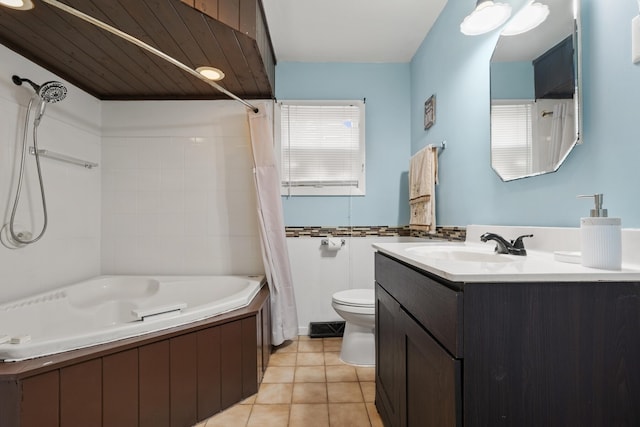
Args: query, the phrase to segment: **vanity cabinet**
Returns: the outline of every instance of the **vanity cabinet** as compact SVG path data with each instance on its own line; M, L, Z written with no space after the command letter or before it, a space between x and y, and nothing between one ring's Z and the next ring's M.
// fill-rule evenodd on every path
M460 334L462 306L462 293L445 287L420 273L402 266L388 258L376 254L376 401L380 413L387 426L422 426L461 427L461 407L462 390L461 375L461 360L454 355L461 353Z
M380 285L376 284L375 292L376 306L376 403L380 413L390 426L400 425L400 402L401 378L405 376L401 369L400 365L404 358L402 352L402 310L399 303L390 296Z
M567 282L461 283L448 281L378 252L376 258L376 404L386 427L510 426L525 427L640 426L640 282Z

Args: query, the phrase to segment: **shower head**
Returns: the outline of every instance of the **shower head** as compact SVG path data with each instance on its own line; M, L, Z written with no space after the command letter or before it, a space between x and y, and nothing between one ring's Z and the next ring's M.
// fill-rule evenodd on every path
M12 75L12 81L17 85L22 85L23 81L29 83L42 100L48 103L54 103L62 100L66 97L67 91L66 87L62 83L55 81L50 81L40 85L38 85L29 79L25 78L21 78L16 75Z
M67 91L66 87L62 83L55 81L49 81L40 86L38 93L43 100L48 103L54 103L58 102L62 100L66 97Z

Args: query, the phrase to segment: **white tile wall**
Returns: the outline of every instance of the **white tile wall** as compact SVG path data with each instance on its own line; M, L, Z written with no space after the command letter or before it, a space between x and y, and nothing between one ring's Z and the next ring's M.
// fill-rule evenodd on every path
M49 159L41 159L49 218L48 230L40 241L28 247L12 250L0 245L0 303L100 274L100 197L101 177L99 169L90 170ZM10 81L13 74L40 82L61 79L0 45L0 209L3 225L9 221L19 166L19 157L26 106L33 92L29 86L17 86ZM68 90L67 99L48 106L39 128L39 147L100 163L100 101L66 83ZM27 154L27 179L17 216L19 223L26 224L36 233L42 228L42 211L34 157Z
M258 233L249 134L245 107L233 101L205 101L165 102L103 102L103 127L102 150L103 165L102 210L102 265L104 274L253 274L263 272Z
M321 249L321 238L309 237L300 237L296 238L286 238L292 267L292 276L297 305L297 310L300 335L308 335L309 322L320 322L342 320L333 309L331 305L332 294L342 290L360 288L374 289L374 250L371 245L375 243L420 240L411 238L397 237L361 237L345 238L346 243L338 252L328 253Z

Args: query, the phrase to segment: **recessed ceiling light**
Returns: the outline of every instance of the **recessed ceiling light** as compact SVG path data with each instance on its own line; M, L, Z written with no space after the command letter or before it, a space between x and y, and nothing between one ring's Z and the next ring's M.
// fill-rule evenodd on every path
M521 34L531 30L544 22L549 14L549 6L536 2L535 3L531 3L526 6L519 12L515 16L507 25L502 32L501 35L510 36Z
M34 6L31 0L0 0L0 5L8 7L13 9L20 10L28 10L33 8Z
M511 16L511 5L506 3L496 2L489 0L478 0L477 5L473 12L464 19L460 26L460 31L466 35L478 35L486 33L497 28L505 22Z
M208 79L215 81L217 81L222 80L225 76L225 74L220 70L216 68L207 66L201 66L195 70Z

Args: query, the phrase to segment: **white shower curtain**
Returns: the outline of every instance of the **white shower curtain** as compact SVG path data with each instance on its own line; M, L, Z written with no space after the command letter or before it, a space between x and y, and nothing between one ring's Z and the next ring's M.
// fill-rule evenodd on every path
M271 294L272 345L280 345L286 340L292 339L297 336L298 324L296 306L291 272L287 247L280 191L280 179L276 164L273 140L272 123L272 105L263 102L256 105L260 112L248 111L254 166L254 174L257 196L257 205L262 253L266 277L268 281Z
M560 102L555 105L553 109L553 116L551 128L551 138L550 142L551 146L549 160L549 170L555 170L559 165L559 163L566 154L573 143L575 139L575 129L572 120L573 116L570 102Z

